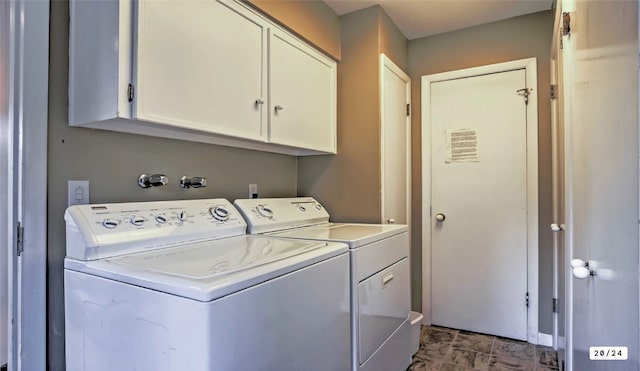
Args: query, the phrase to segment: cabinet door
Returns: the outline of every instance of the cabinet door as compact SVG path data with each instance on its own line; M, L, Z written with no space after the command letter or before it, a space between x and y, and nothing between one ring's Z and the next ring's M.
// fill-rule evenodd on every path
M336 64L332 61L287 34L273 28L270 33L269 57L270 89L270 141L274 143L333 153L336 151Z
M232 9L217 1L146 1L142 0L138 3L137 28L137 43L135 49L135 118L190 129L252 139L266 140L266 107L263 103L266 69L264 57L266 34L266 24L244 9Z

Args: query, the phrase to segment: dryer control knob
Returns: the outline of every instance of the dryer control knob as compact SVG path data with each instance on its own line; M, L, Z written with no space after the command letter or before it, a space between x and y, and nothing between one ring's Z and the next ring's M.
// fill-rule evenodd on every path
M214 207L210 208L209 212L216 220L220 221L224 221L228 220L230 215L229 211L226 208L219 206L218 207Z
M263 205L259 205L257 208L258 214L264 217L271 218L273 217L273 213L272 209L268 207Z
M163 215L157 215L156 214L155 219L158 224L165 224L167 222L167 218Z
M184 211L182 211L178 213L177 218L179 221L183 222L187 220L188 218L187 213Z
M135 216L133 217L132 217L130 222L135 226L141 226L144 224L145 220L144 218Z

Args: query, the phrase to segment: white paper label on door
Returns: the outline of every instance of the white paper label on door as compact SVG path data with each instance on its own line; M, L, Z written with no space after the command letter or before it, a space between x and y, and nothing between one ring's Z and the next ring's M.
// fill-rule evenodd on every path
M447 153L445 163L477 162L479 162L478 155L478 137L476 129L463 128L463 129L446 130L446 147Z

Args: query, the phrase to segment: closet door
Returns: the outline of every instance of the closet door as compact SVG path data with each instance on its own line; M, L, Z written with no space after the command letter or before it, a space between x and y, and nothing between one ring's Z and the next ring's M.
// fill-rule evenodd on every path
M265 84L266 80L265 54L267 25L248 10L233 4L227 5L217 1L175 1L137 1L137 36L134 57L135 84L134 115L137 119L190 129L244 138L266 140Z

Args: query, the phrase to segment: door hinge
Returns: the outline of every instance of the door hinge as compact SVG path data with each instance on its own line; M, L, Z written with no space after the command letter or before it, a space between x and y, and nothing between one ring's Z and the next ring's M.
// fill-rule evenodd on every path
M553 313L557 313L558 311L558 300L557 298L553 298L552 301L552 311Z
M24 249L24 227L20 224L22 223L18 222L17 227L16 240L17 250L17 256L21 256L22 253Z
M530 293L526 292L525 298L525 302L527 309L529 306L529 294Z
M563 36L567 36L570 35L571 31L571 20L570 13L568 12L563 12L562 16L563 20L562 33Z
M410 109L410 104L406 104L406 116L409 117L410 115L411 110Z
M532 89L527 88L523 88L516 91L517 93L525 98L525 104L528 105L528 98L531 93Z
M127 93L128 95L128 101L131 102L133 101L134 97L134 86L132 84L128 84L128 89Z
M553 100L557 99L557 85L550 85L550 98Z

